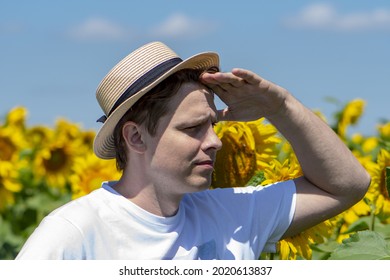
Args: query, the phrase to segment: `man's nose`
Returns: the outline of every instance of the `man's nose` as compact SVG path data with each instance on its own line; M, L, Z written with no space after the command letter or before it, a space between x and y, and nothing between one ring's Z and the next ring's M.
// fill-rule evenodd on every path
M205 138L204 144L205 150L211 148L216 150L220 150L222 146L222 142L221 141L215 132L213 127L211 124L210 127L208 129L207 134Z

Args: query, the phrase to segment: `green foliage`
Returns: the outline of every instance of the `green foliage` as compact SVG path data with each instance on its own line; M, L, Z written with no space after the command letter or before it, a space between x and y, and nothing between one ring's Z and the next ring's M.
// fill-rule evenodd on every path
M15 195L15 204L7 208L4 212L0 214L0 260L14 259L24 243L43 218L53 210L71 200L70 193L68 192L62 192L57 189L49 188L43 183L35 184L30 181L28 185L30 187L24 189Z
M327 241L327 242L311 246L312 249L313 259L324 260L330 259L329 258L334 251L340 244L334 240L331 239Z
M21 243L24 241L22 237L14 234L11 224L9 221L5 220L0 216L0 259L13 259Z
M257 186L259 185L265 180L264 173L263 171L257 171L253 177L248 181L247 186Z
M350 238L345 239L331 254L329 260L373 260L390 259L390 245L381 234L373 231L365 230L367 231L360 231L351 235Z
M332 239L330 239L325 243L312 246L313 252L316 259L343 260L381 260L390 259L390 224L385 224L381 223L380 219L374 215L362 217L352 224L350 226L344 234L351 233L350 237L343 240L341 244Z

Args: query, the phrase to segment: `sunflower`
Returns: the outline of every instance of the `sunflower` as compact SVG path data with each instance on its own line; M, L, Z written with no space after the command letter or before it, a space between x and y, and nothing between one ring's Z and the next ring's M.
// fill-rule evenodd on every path
M54 137L54 133L53 129L50 128L45 126L33 126L35 127L28 128L26 131L26 138L29 139L29 147L32 149L40 149Z
M356 124L361 116L363 114L365 105L365 101L361 99L356 99L347 103L340 114L339 123L338 121L337 131L339 135L342 139L346 139L347 130L348 126Z
M22 187L21 183L18 179L18 172L16 168L13 163L6 161L0 161L0 211L4 210L8 205L12 205L14 202L14 193L21 191Z
M0 160L9 161L17 154L17 147L12 138L11 134L7 132L4 128L0 128Z
M79 125L74 123L72 123L63 118L59 118L56 122L55 128L54 128L57 138L61 140L72 141L77 141L81 133L81 130Z
M16 107L8 112L5 118L5 123L0 126L0 161L9 161L14 163L19 160L21 156L21 152L28 147L28 139L25 134L25 120L27 113L26 109L22 107Z
M276 129L273 125L265 123L265 119L260 119L259 121L249 122L248 121L247 126L251 129L253 136L255 140L255 147L257 163L257 168L261 170L266 166L267 166L270 161L278 156L279 152L277 148L277 145L282 142L282 138L278 136L278 133Z
M383 203L377 203L379 197L381 197L380 201L390 201L389 195L386 184L386 168L390 166L390 152L384 149L381 149L378 154L377 158L377 162L373 162L367 161L362 163L363 165L369 173L371 177L371 183L367 192L366 197L370 202L374 204L378 212L383 208Z
M387 184L386 179L386 168L390 166L390 152L384 149L381 149L378 155L378 159L377 161L379 168L379 173L377 174L375 179L378 180L379 184L379 191L382 196L388 200L389 200L389 195L388 190L386 184Z
M332 233L334 226L330 220L327 220L295 236L286 238L278 242L277 250L279 254L279 258L282 260L295 260L298 256L302 257L307 260L312 259L312 250L310 245L315 244L320 244L324 242L326 238L330 237Z
M47 184L52 187L61 189L65 187L68 180L67 178L70 176L73 163L74 154L75 150L71 143L62 139L58 139L54 137L54 139L52 139L38 150L36 151L34 161L34 169L35 173L40 180L46 181Z
M92 130L82 130L78 124L72 123L64 119L57 119L56 125L54 129L54 133L57 139L61 141L66 141L70 143L73 147L74 156L82 156L92 150L93 141L96 133Z
M367 137L363 142L361 145L362 150L364 154L369 154L373 152L377 147L378 149L379 143L379 139L376 137Z
M276 157L276 144L282 140L274 136L277 132L275 128L268 124L264 124L264 119L261 119L253 122L221 122L216 125L215 130L223 145L221 150L217 153L215 169L213 176L212 186L225 187L240 187L245 186L248 182L262 166L271 159Z
M91 130L89 131L82 131L78 136L78 137L75 141L75 146L77 146L78 153L76 154L82 156L92 151L93 142L95 137L96 132Z
M252 132L248 126L244 123L234 122L220 122L215 128L216 132L222 143L222 149L217 154L215 167L212 185L220 187L240 187L245 185L254 174L256 170L257 162L256 164L255 141Z
M379 133L381 138L385 140L390 141L390 122L387 122L387 123L379 125L378 128Z
M116 168L115 160L104 160L100 159L94 154L91 151L90 153L82 157L75 158L73 167L72 168L72 175L70 176L70 180L73 199L83 196L100 187L103 181L113 180L117 180L120 178L121 174Z
M266 185L282 181L284 181L296 178L303 174L300 166L295 154L291 153L289 158L286 158L282 163L277 159L272 160L264 169L264 175L265 179L262 183L262 185Z
M25 121L28 113L26 108L22 107L15 107L9 111L6 117L6 121L5 125L8 126L10 126L16 128L24 129L25 127Z
M19 153L23 148L27 146L27 143L24 136L20 131L16 131L10 126L0 126L0 160L6 161L10 161L15 162L19 157Z
M389 223L390 219L385 217L390 217L390 201L386 185L386 167L390 165L390 154L386 149L381 149L377 158L377 162L373 162L370 156L358 157L359 160L371 176L371 183L365 196L365 198L354 205L349 209L339 215L339 219L342 223L340 229L340 233L337 239L340 242L349 236L349 234L343 234L348 230L350 226L360 218L373 214L379 217L383 221L381 222Z

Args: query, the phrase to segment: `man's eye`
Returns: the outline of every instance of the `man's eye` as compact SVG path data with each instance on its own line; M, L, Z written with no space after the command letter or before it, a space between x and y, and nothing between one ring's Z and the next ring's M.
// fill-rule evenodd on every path
M191 126L185 128L185 130L194 130L199 129L207 124L200 124ZM212 124L211 122L212 127L215 127L217 124L217 122L213 122Z
M194 130L198 128L199 126L200 125L196 125L194 126L186 127L185 130Z

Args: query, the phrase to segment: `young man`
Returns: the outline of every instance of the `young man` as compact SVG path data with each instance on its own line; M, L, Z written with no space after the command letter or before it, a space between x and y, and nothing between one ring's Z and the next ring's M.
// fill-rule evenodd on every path
M154 42L137 49L116 65L101 82L97 91L97 98L105 114L100 120L104 123L94 141L94 152L103 159L116 158L118 167L123 170L123 175L118 182L104 182L101 188L56 210L46 217L29 239L17 259L255 259L264 251L273 251L275 243L281 238L294 235L347 209L363 197L371 179L348 149L325 123L293 97L288 91L247 70L235 69L228 73L218 72L219 61L216 53L201 53L183 61L170 49L162 43ZM291 143L303 170L303 177L265 187L228 188L209 190L216 153L222 146L212 127L216 122L225 120L246 121L255 120L265 116ZM226 110L218 111L213 103L215 93L227 104Z

